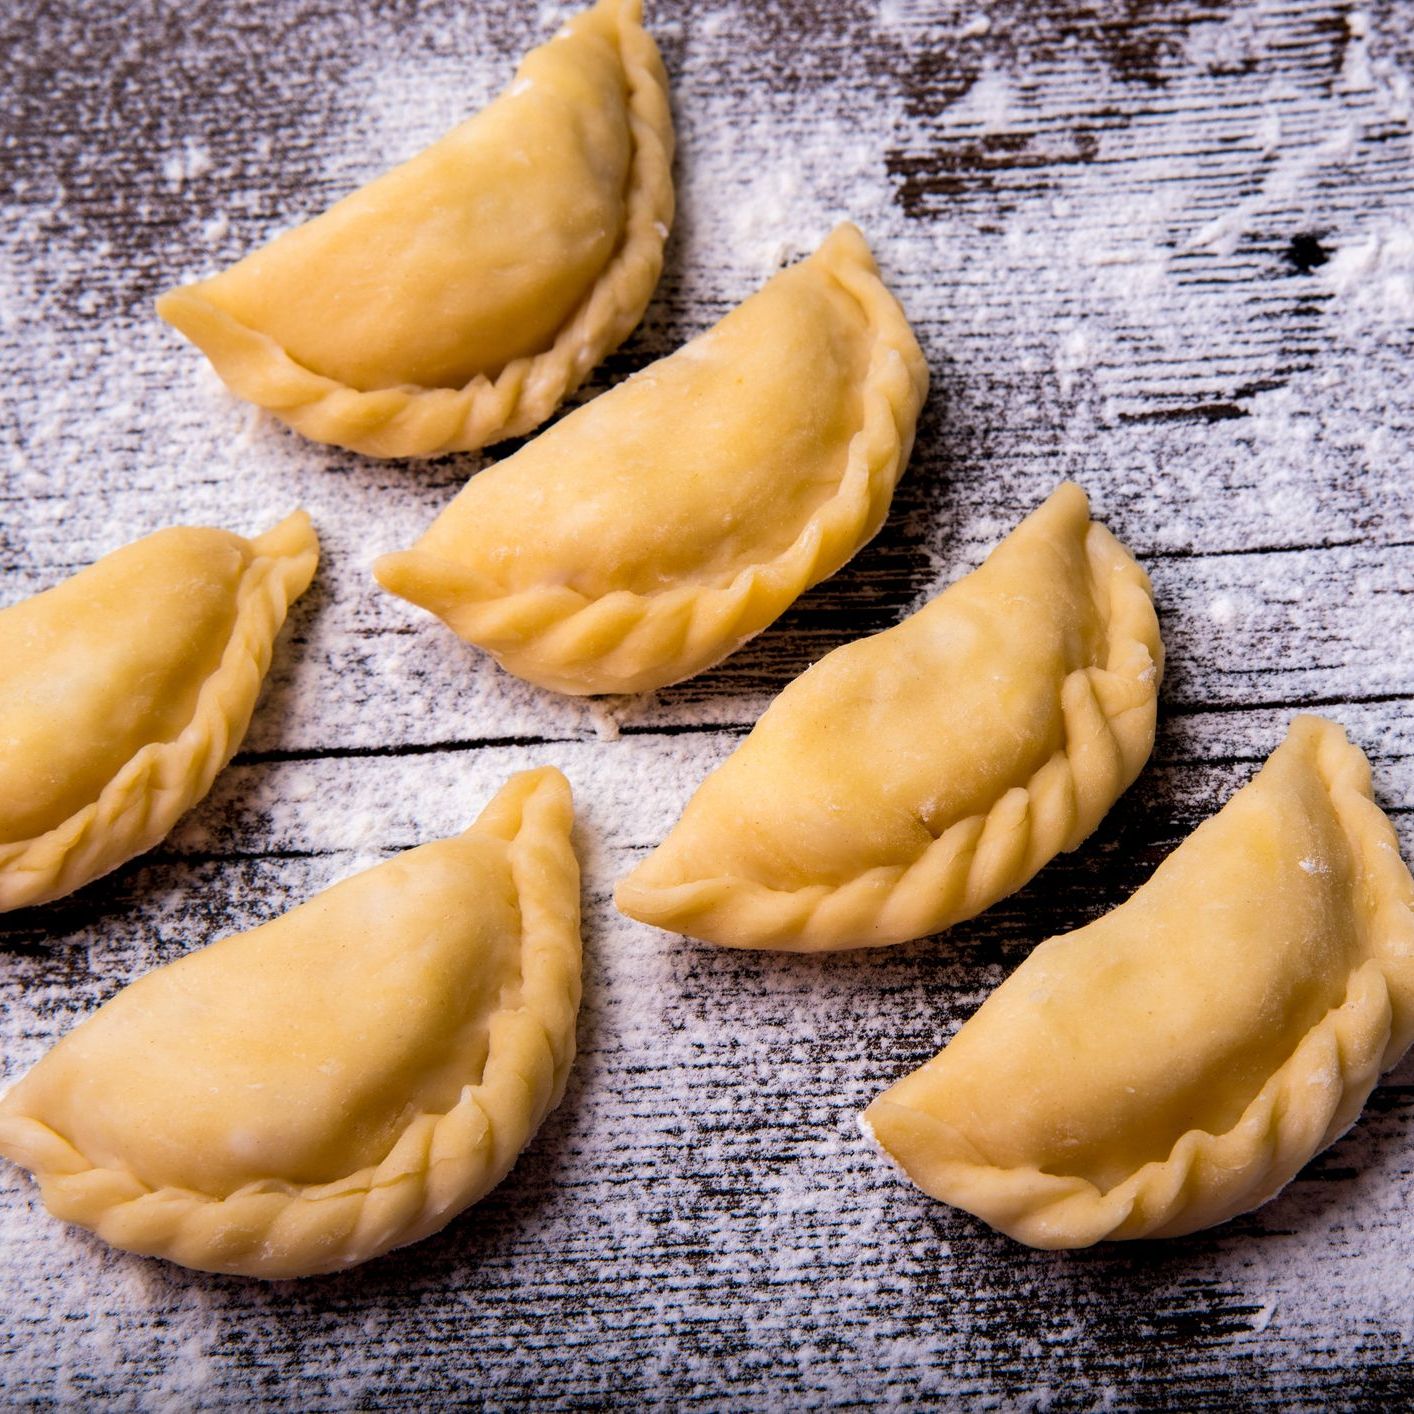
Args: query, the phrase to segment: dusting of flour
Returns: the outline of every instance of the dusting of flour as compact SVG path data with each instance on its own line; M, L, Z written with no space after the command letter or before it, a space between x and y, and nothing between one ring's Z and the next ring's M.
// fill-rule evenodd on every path
M565 1101L504 1187L440 1238L338 1279L270 1288L127 1258L44 1217L27 1178L0 1172L0 1392L22 1406L99 1398L116 1408L413 1406L447 1390L493 1403L643 1401L747 1407L953 1398L983 1407L1125 1407L1152 1390L1152 1371L1102 1358L1142 1337L1170 1367L1305 1408L1344 1370L1414 1359L1414 1118L1407 1061L1352 1133L1274 1204L1215 1233L1145 1250L1041 1255L1016 1248L911 1190L860 1138L854 1117L879 1090L932 1053L1041 936L1113 906L1153 865L1148 809L1182 832L1249 775L1301 704L1325 705L1369 751L1408 848L1414 784L1414 199L1410 195L1410 16L1395 6L1192 4L1151 53L1115 58L1116 34L1148 34L1138 6L1101 5L1105 23L1061 25L1049 7L998 4L690 5L650 5L672 78L680 141L679 210L662 285L642 327L585 391L587 397L696 334L846 217L860 224L917 328L936 381L911 465L882 541L728 669L653 697L584 704L527 688L372 584L368 563L416 536L482 460L386 465L306 443L230 397L198 357L150 315L150 297L173 280L208 273L435 138L508 81L518 56L573 13L565 4L211 7L205 30L147 5L125 26L55 6L57 20L15 22L17 82L0 107L16 158L0 225L0 340L8 413L0 424L0 550L6 601L43 587L116 545L176 519L257 531L304 504L325 544L319 582L295 610L241 758L153 856L52 910L15 919L0 953L0 1080L9 1081L122 982L204 940L268 917L358 867L464 826L511 770L549 760L568 772L581 816L587 969L580 1055ZM872 611L885 590L871 568L913 556L878 614L891 622L970 566L1063 476L1073 476L1152 572L1169 652L1160 743L1123 826L955 936L874 956L807 959L725 954L627 923L608 896L787 679L772 646L844 607Z

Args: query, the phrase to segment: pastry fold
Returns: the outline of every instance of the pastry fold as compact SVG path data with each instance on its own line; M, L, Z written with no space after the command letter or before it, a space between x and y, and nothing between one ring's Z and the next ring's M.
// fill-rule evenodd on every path
M49 1211L120 1248L200 1269L278 1279L338 1270L434 1233L500 1181L563 1093L573 1054L580 985L578 867L570 841L572 810L568 785L558 771L546 768L514 776L464 835L421 846L338 884L270 923L195 951L138 979L68 1034L0 1102L0 1154L34 1172Z
M682 680L716 663L772 622L807 588L835 571L878 531L908 457L928 380L926 365L902 310L882 282L867 244L856 228L842 224L812 257L781 273L704 335L573 413L509 458L474 477L409 551L381 556L374 569L384 587L440 616L460 637L491 652L509 671L542 686L572 694L641 692Z
M1173 852L1128 902L1084 928L1041 944L931 1061L884 1092L863 1114L864 1127L922 1190L1037 1248L1072 1248L1112 1239L1176 1236L1211 1226L1266 1202L1353 1123L1381 1071L1395 1065L1414 1037L1414 882L1400 857L1393 827L1372 799L1368 762L1337 724L1301 716L1259 774Z
M638 920L728 946L816 951L896 943L938 931L981 912L1025 883L1057 853L1078 847L1140 770L1152 749L1162 650L1147 576L1113 534L1090 519L1085 493L1067 482L1003 541L983 564L894 628L836 649L783 690L735 752L704 781L663 843L618 884L617 907Z
M0 694L0 911L48 901L71 892L159 842L188 808L203 797L238 747L247 729L288 605L308 587L318 562L318 542L307 515L301 510L253 541L215 528L167 528L110 554L60 585L0 611L0 663L5 664Z
M498 99L425 151L214 277L170 291L158 300L158 313L204 351L232 392L270 411L308 437L376 456L409 457L472 449L537 427L640 320L659 276L674 204L671 170L674 141L665 74L656 46L641 24L641 0L602 0L525 58L514 81Z

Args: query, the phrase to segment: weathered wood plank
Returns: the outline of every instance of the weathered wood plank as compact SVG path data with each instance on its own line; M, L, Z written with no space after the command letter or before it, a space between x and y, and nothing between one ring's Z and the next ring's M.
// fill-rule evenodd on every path
M1303 706L1336 715L1373 756L1379 795L1414 844L1414 200L1409 185L1414 14L1393 0L1356 9L1328 0L953 4L914 0L653 6L680 117L682 211L662 285L641 330L600 371L586 398L702 329L844 215L862 224L919 330L936 383L889 525L854 562L721 668L642 702L572 703L521 685L370 581L372 555L411 540L479 463L470 457L403 467L308 445L229 400L149 305L176 277L211 269L409 153L491 94L563 7L447 0L97 5L0 6L10 80L0 95L1 599L33 592L127 539L175 519L259 530L297 503L313 512L327 551L316 588L295 608L248 741L213 792L156 851L68 900L0 920L0 1080L15 1076L76 1018L155 962L268 916L392 850L460 828L512 768L552 760L571 775L582 817L588 974L579 1059L567 1098L503 1188L441 1236L343 1277L272 1290L124 1258L43 1218L27 1180L0 1176L0 1384L6 1403L408 1408L433 1402L793 1407L959 1402L1028 1407L1382 1407L1414 1387L1414 1065L1407 1061L1374 1096L1361 1123L1270 1206L1209 1235L1066 1255L1029 1253L922 1197L886 1169L856 1136L853 1116L884 1085L931 1053L1038 940L1112 908L1255 768ZM1170 657L1155 760L1093 838L1006 902L946 937L869 955L807 959L727 954L626 923L608 904L613 879L660 838L695 785L793 676L833 646L889 625L970 566L1063 476L1074 476L1152 571Z

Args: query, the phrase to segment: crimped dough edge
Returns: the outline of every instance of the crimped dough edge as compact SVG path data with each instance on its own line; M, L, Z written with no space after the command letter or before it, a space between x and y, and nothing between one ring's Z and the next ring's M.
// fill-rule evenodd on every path
M835 572L878 532L912 448L917 419L929 382L926 363L901 306L883 283L863 235L845 222L811 256L863 309L874 341L863 390L861 423L851 439L837 492L806 519L792 544L773 559L744 567L722 586L683 582L659 593L643 594L622 590L591 599L567 586L537 586L513 593L497 593L450 561L417 548L381 557L373 569L385 588L437 612L462 638L491 652L508 671L539 686L571 695L645 692L687 679L723 659L768 626L806 589Z
M237 587L237 612L221 662L201 687L191 720L173 740L146 744L112 777L94 801L39 837L0 845L0 912L50 901L67 895L157 844L190 807L205 796L242 741L270 663L274 643L291 603L309 586L318 563L319 545L307 513L299 510L250 544L255 553Z
M406 385L366 392L317 373L292 358L274 338L234 318L200 293L199 283L170 290L156 301L159 315L200 348L234 394L265 409L310 439L381 458L427 457L474 449L534 430L638 324L661 274L664 244L673 220L675 201L671 170L675 143L665 71L657 47L641 23L642 0L618 0L621 57L629 86L628 115L633 144L623 241L549 348L511 361L492 379L480 373L459 389Z
M1312 740L1312 754L1359 866L1371 956L1352 972L1344 998L1307 1032L1230 1129L1221 1135L1193 1128L1178 1137L1166 1159L1149 1162L1106 1192L1080 1176L1055 1175L1033 1167L991 1166L972 1142L952 1125L880 1096L860 1117L861 1129L912 1182L931 1196L972 1213L1023 1244L1044 1249L1078 1248L1109 1240L1171 1237L1206 1229L1253 1209L1275 1197L1312 1157L1330 1145L1354 1123L1381 1072L1396 1065L1414 1038L1414 880L1400 857L1392 824L1372 799L1368 761L1338 725L1319 717L1303 716L1294 720L1290 738ZM880 1120L892 1131L892 1148L877 1136Z
M89 1228L115 1247L200 1270L273 1279L300 1277L341 1270L433 1234L499 1183L563 1094L575 1052L575 1024L580 1000L579 869L570 840L572 805L568 783L555 768L545 767L512 776L471 828L510 840L510 863L522 915L522 1005L493 1013L482 1081L464 1087L457 1103L444 1114L422 1113L408 1123L383 1161L317 1187L267 1180L246 1185L222 1199L178 1187L150 1188L124 1170L95 1166L61 1135L36 1119L6 1113L0 1101L0 1154L36 1174L45 1204L57 1218Z
M815 952L894 944L936 933L976 915L1024 885L1058 853L1078 847L1137 776L1152 749L1163 653L1148 577L1130 553L1103 525L1090 521L1085 546L1098 589L1105 595L1106 649L1104 664L1074 670L1060 686L1066 741L1028 780L1003 793L987 811L955 822L908 864L874 867L845 882L781 890L736 875L710 876L670 886L636 880L642 865L619 882L614 899L619 910L640 921L730 947ZM1065 482L1056 494L1076 497L1089 510L1081 488Z

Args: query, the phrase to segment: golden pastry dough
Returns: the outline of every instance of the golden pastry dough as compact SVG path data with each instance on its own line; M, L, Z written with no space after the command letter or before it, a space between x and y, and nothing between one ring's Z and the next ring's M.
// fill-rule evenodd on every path
M551 768L516 775L464 835L422 846L343 882L272 922L198 950L137 980L72 1031L0 1101L0 1154L33 1171L53 1215L88 1228L116 1247L202 1269L277 1279L342 1269L437 1231L501 1180L562 1094L572 1060L580 987L578 868L570 841L572 805L565 778Z
M318 543L307 516L299 511L253 542L219 529L181 527L164 530L110 554L60 585L0 612L0 888L0 911L51 900L69 893L156 844L188 808L205 795L245 734L288 605L307 588L318 562Z
M768 625L806 588L837 570L879 529L908 455L927 382L927 367L902 311L882 283L863 236L845 224L813 256L774 278L711 331L570 415L505 461L474 477L410 551L381 557L374 569L383 586L442 617L461 637L490 651L513 673L554 690L577 694L646 691L690 676L718 661Z
M1162 650L1147 577L1116 538L1090 519L1084 492L1067 482L1000 544L986 562L895 628L836 649L785 689L734 754L703 783L662 845L618 884L616 905L632 918L726 945L812 951L894 943L944 929L981 911L1021 886L1058 852L1078 847L1137 774L1152 749Z
M1381 1069L1393 1066L1414 1038L1414 881L1400 858L1393 828L1371 798L1369 764L1335 723L1301 716L1259 775L1177 849L1129 901L1085 928L1041 944L932 1061L885 1092L864 1114L865 1127L925 1192L974 1213L1023 1243L1048 1248L1086 1246L1102 1239L1173 1236L1209 1227L1266 1202L1355 1120Z
M157 311L202 349L233 392L269 410L308 437L381 457L422 456L473 448L535 428L638 323L658 279L674 204L671 174L673 135L665 75L657 49L641 25L641 0L603 0L529 55L499 99L425 151L215 277L167 293Z

